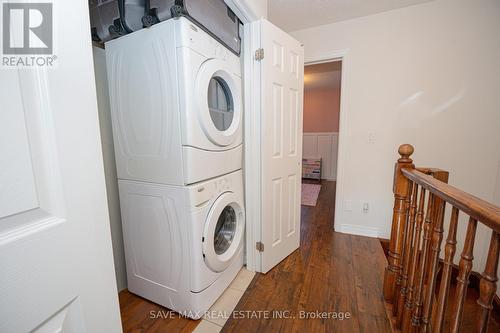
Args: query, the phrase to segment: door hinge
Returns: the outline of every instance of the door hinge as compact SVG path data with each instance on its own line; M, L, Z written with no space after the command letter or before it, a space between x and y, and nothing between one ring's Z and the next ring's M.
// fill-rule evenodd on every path
M255 60L260 61L263 59L264 59L264 49L262 48L260 48L255 51Z
M261 242L257 242L256 245L256 249L260 252L264 252L264 244Z

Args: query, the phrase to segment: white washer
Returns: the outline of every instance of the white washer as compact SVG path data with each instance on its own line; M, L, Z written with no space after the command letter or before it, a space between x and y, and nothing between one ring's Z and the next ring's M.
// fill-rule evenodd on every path
M243 180L241 170L227 175L189 186L177 186L150 184L135 181L119 180L119 186L128 282L128 288L131 292L195 319L203 315L229 285L243 265L243 237L245 224L243 200Z
M106 54L112 118L118 178L176 185L190 184L241 169L242 165L242 91L240 58L184 17L165 21L147 29L143 29L106 43Z

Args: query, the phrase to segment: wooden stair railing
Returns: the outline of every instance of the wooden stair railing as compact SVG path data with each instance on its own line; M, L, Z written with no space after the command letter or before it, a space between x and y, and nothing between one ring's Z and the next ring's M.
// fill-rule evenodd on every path
M447 184L449 172L443 170L430 168L416 168L411 158L414 149L410 144L400 145L398 152L401 156L395 166L393 190L395 199L387 266L384 279L384 299L392 305L392 319L396 329L405 332L442 332L445 328L445 316L448 303L454 257L456 250L457 229L461 212L469 217L464 244L461 254L455 294L452 306L452 318L446 330L452 332L459 332L472 265L475 236L478 222L491 229L491 237L487 259L480 283L480 295L477 302L481 308L480 315L477 319L477 332L486 332L496 290L500 243L500 208ZM444 257L440 266L440 252L443 239L445 210L448 205L451 209L451 217L444 250ZM441 275L439 289L436 283L439 270Z

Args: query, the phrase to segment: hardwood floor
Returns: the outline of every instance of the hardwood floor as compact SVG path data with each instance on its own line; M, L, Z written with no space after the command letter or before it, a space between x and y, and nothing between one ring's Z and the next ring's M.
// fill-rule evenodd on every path
M479 292L474 288L469 287L467 291L464 307L462 322L460 326L460 332L475 332L478 319L480 316L481 307L476 303L479 297ZM452 316L452 304L455 297L456 288L456 284L453 284L450 289L450 293L449 298L450 306L447 307L447 311L445 317L445 328L449 328ZM494 332L500 332L500 326L499 315L492 310L489 323L487 332L493 333Z
M222 332L373 332L391 332L390 324L387 318L382 293L383 270L387 263L378 239L341 234L333 231L333 222L335 187L335 182L323 182L317 206L311 207L302 206L301 223L301 247L268 273L256 275L252 282L235 309L236 313L253 313L245 311L256 311L248 318L230 318L224 327ZM350 314L350 318L342 320L338 319L303 319L304 314L317 315L317 311L331 317L336 313ZM273 311L267 319L260 311ZM278 314L287 318L272 318Z
M169 310L159 305L149 301L131 293L127 290L119 292L119 300L122 320L123 332L128 333L164 333L168 332L177 333L188 333L193 331L200 321L191 320L180 316L175 312Z

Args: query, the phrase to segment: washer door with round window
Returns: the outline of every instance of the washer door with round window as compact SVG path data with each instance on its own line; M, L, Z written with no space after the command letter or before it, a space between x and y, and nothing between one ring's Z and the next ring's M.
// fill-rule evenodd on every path
M198 113L198 117L205 134L212 143L219 146L228 146L232 144L241 133L242 116L241 83L241 79L232 72L231 67L227 62L219 59L211 59L203 63L198 73L196 84Z
M232 260L238 253L242 246L244 229L245 224L243 206L241 201L233 192L226 192L219 197L214 203L208 215L205 225L203 239L203 254L206 265L214 272L220 272L224 270L231 264Z

